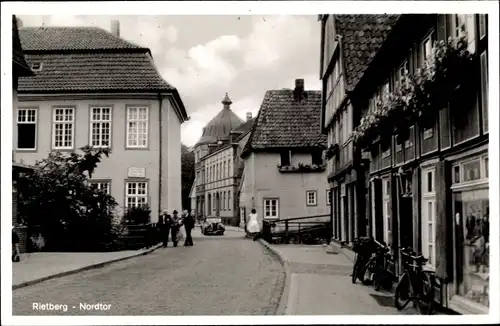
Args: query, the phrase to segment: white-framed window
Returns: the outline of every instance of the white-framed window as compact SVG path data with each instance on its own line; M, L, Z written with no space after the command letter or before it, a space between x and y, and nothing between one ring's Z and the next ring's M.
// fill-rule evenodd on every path
M148 144L148 107L127 107L127 148L147 148Z
M477 158L460 162L452 167L453 175L453 184L461 184L465 185L474 184L481 181L488 179L489 175L489 165L488 167L489 160L487 155L480 158Z
M127 181L126 184L126 204L127 208L138 207L143 206L148 204L147 181Z
M110 181L91 181L91 186L95 189L102 191L107 194L110 195Z
M392 243L391 235L392 230L391 205L391 184L390 177L382 178L383 192L383 208L382 206L383 212L383 224L384 232L383 239L386 244L389 245Z
M37 108L17 108L17 149L26 150L36 150L37 125Z
M112 107L90 107L90 125L91 135L90 144L94 147L110 147L111 145L112 116Z
M326 192L326 202L328 206L331 205L331 189L328 189Z
M53 121L52 144L53 149L73 149L74 143L74 108L53 108Z
M279 199L264 199L264 218L270 218L268 219L278 218L279 216Z
M422 176L421 184L422 194L422 223L421 227L422 231L422 253L428 260L428 265L431 269L436 267L436 229L435 225L436 219L436 203L435 180L435 170L433 166L432 168L422 169Z
M317 191L313 190L309 190L311 191L306 191L306 202L307 206L316 206L317 204Z

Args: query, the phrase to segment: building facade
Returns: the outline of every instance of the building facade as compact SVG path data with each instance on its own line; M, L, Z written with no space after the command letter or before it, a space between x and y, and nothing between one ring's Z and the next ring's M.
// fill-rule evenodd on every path
M260 220L282 220L298 217L317 217L318 221L329 221L329 192L323 160L323 152L326 147L326 137L320 133L321 91L305 91L303 79L297 79L295 89L271 90L266 92L256 121L243 150L244 168L241 185L239 204L242 216L245 217L255 208ZM243 226L246 221L243 217L239 224Z
M357 175L367 176L362 183L366 191L362 194L358 193L357 201L368 208L357 222L360 226L365 221L365 228L360 228L354 236L366 234L385 242L391 247L396 263L391 269L396 276L401 272L399 248L410 246L429 259L427 268L435 270L439 280L435 299L445 306L462 313L489 313L489 210L488 177L488 34L486 15L399 15L356 86L349 95L353 104L355 133L358 140L353 153ZM420 117L407 120L403 108L418 105L411 102L401 105L396 100L408 95L417 100L417 91L405 92L411 84L423 84L423 80L441 90L434 93L432 88L421 88L429 100L419 107ZM446 65L448 79L434 70L437 64Z
M110 158L103 158L92 177L91 183L111 194L119 204L121 213L128 208L147 204L152 209L151 222L157 222L160 210L181 210L181 157L180 126L188 117L181 99L176 89L165 81L157 72L149 49L138 46L120 38L118 20L112 23L113 34L98 28L51 27L45 28L24 28L20 30L21 41L27 61L37 76L19 78L18 103L14 105L13 138L16 160L32 164L47 157L50 152L74 152L87 145L97 148L111 148Z
M244 138L253 124L251 113L247 113L247 122L242 121L229 107L232 103L227 94L222 101L223 109L205 127L201 138L194 148L195 156L195 178L194 185L195 189L193 193L197 216L221 218L222 222L229 225L237 225L239 220L237 193L242 172L241 161L238 154L241 150L240 138Z

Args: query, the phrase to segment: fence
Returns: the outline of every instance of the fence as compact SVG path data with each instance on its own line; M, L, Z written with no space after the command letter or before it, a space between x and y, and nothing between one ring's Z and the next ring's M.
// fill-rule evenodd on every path
M265 236L272 242L279 243L300 243L311 244L321 242L329 242L331 235L331 222L326 220L330 215L319 215L317 216L311 216L294 218L269 222L265 220L264 231Z

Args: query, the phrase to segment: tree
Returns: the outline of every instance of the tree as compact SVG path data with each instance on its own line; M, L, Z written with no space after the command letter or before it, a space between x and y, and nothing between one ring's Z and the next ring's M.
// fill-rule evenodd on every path
M195 167L194 152L189 149L185 144L181 144L181 164L182 196L182 208L190 210L191 208L191 201L189 197L191 188L195 178Z
M36 163L33 173L27 174L21 174L18 183L18 210L21 221L28 226L39 226L44 237L47 250L62 251L98 251L115 240L118 232L116 224L113 219L114 213L117 203L113 197L95 188L88 182L103 155L109 156L109 149L103 149L95 150L88 146L81 148L83 154L63 154L59 152L49 154L48 158Z

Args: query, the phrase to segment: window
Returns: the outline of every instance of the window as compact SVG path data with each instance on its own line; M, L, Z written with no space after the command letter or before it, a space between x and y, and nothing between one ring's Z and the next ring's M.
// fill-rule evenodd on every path
M279 200L277 199L264 199L264 218L272 219L273 218L278 218L279 216L279 209L278 204Z
M17 149L28 149L32 150L36 149L36 138L37 116L37 109L23 108L17 110Z
M318 151L316 151L311 154L312 158L312 164L317 165L321 165L323 164L322 159L322 152Z
M480 39L482 39L486 36L487 32L487 19L485 14L480 14L479 17L479 33Z
M466 182L473 181L481 179L480 162L479 158L476 160L470 161L462 165L462 182Z
M390 157L391 153L391 149L390 146L386 148L385 148L383 152L382 153L382 158L386 158Z
M215 195L214 194L213 201L213 210L215 211L217 208L217 203L218 205L217 201L217 197L219 196Z
M317 206L317 191L307 191L306 194L306 200L307 206Z
M413 147L413 133L414 127L412 127L414 126L410 127L410 135L408 139L406 140L404 146L405 144L405 149Z
M427 181L426 179L427 185L427 192L430 193L434 192L434 183L433 176L434 172L433 171L429 171L428 173L427 171Z
M331 191L330 189L326 191L326 201L327 205L331 205Z
M42 69L43 64L40 62L36 62L31 64L31 70L34 71L41 71Z
M290 164L291 159L290 155L290 151L284 151L280 153L281 165L282 166L289 166Z
M432 54L432 46L433 48L432 41L432 33L431 36L430 36L423 41L422 50L423 59L424 61L428 59Z
M423 134L423 139L426 140L432 138L434 134L434 129L432 128L427 128L429 129L424 129Z
M391 207L391 186L390 177L385 177L387 178L382 179L383 191L383 204L382 208L383 212L383 224L384 230L383 239L386 244L390 246L392 242L392 238L391 232L392 228Z
M222 198L221 196L222 202L222 210L225 210L226 208L226 192L224 192L226 191L222 192Z
M488 68L487 55L487 51L484 51L480 56L481 81L481 102L483 117L483 127L485 132L489 131L488 130Z
M409 63L410 62L406 61L399 67L398 76L398 84L402 84L404 81L405 85L408 85L408 80L407 78L409 74Z
M110 182L108 181L91 181L91 186L95 189L99 190L109 195L110 195Z
M91 138L90 142L93 147L109 147L110 145L111 132L112 108L110 107L91 107L90 127L91 129Z
M127 107L127 148L146 148L148 145L148 107Z
M485 171L479 172L481 182L465 183L452 185L451 189L453 193L453 214L456 226L462 231L456 235L456 246L454 249L462 259L456 261L456 268L459 269L457 280L458 287L457 294L469 300L485 306L489 306L489 296L488 292L489 284L489 250L490 246L489 241L489 188ZM477 161L487 161L487 156L458 163L454 168L458 167L465 169L468 165L470 169ZM467 180L461 180L463 183Z
M227 197L228 203L228 210L231 211L232 202L231 201L231 192L229 189L228 194L228 199Z
M126 182L126 204L127 208L138 207L142 206L147 205L148 201L147 200L147 182L142 181L138 182Z
M73 145L74 131L74 108L55 108L53 111L53 135L52 144L54 149L72 149L74 144Z

